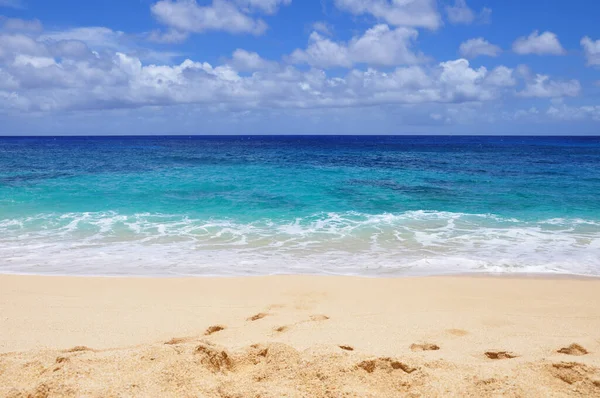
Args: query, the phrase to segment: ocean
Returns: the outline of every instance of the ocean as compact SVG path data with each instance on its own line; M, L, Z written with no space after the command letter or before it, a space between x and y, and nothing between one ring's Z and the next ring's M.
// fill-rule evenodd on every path
M0 137L0 273L123 276L221 276L283 274L323 274L379 276L430 275L480 272L600 275L600 137L374 136L163 136L149 137Z

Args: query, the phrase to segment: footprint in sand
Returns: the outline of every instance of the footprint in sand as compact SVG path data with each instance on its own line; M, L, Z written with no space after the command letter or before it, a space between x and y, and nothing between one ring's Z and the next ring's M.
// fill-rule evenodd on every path
M563 354L575 356L581 356L586 355L589 353L585 348L578 344L574 343L567 347L563 347L556 352Z
M194 339L187 337L183 337L185 338L173 338L170 340L164 343L166 345L176 345L185 343L190 341Z
M222 325L213 325L215 326L211 326L205 331L204 335L208 336L226 329L226 327Z
M274 331L279 333L287 331L292 327L295 326L305 323L312 322L318 322L325 321L330 319L328 316L324 315L311 315L309 319L309 320L300 321L294 324L286 326L281 326L274 329Z
M412 344L410 347L413 352L424 351L435 351L440 349L441 348L437 345L433 344Z
M412 373L418 369L405 363L395 360L391 358L378 358L371 360L366 360L361 362L356 366L364 370L368 373L372 373L378 369L386 371L393 371L399 369L408 374Z
M264 318L268 316L269 314L261 312L248 318L247 317L247 321L256 321Z
M195 354L200 356L200 362L209 369L216 373L217 372L221 372L232 369L234 365L233 359L228 353L227 351L205 344L200 344L202 345L197 346L194 353Z
M461 337L465 336L469 334L467 331L460 329L447 329L446 332L454 336Z
M77 346L70 349L63 351L67 353L83 352L90 351L94 351L94 350L88 347L84 346Z
M495 360L512 359L517 357L519 356L515 354L510 352L504 351L487 351L489 352L485 352L486 357L490 359Z
M549 365L548 369L552 375L568 384L578 384L578 391L583 393L587 392L589 394L581 396L597 396L598 390L600 387L600 381L598 377L600 374L600 370L597 368L574 362L562 362Z

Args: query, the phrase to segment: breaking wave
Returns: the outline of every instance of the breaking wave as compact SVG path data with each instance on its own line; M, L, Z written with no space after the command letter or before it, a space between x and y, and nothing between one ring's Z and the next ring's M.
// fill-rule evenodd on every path
M412 211L397 214L321 213L294 219L263 219L245 223L231 219L196 219L185 216L147 213L127 215L114 212L43 214L25 218L0 220L0 273L65 274L69 275L204 276L258 275L290 273L383 276L446 274L473 272L498 272L557 273L587 275L600 275L600 222L594 220L557 218L540 220L522 220L489 214L474 214L428 211Z

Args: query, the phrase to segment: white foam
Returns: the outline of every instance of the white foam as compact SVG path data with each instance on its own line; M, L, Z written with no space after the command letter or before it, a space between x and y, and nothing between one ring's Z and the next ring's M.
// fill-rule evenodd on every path
M377 276L474 272L506 272L565 273L585 275L600 275L600 223L594 220L572 219L555 219L530 222L488 214L473 214L421 211L413 211L399 214L322 213L289 221L261 220L246 224L225 220L204 220L174 215L152 214L121 215L114 212L96 213L43 214L35 217L0 221L0 273L19 273L95 275L244 275L285 273L338 274Z

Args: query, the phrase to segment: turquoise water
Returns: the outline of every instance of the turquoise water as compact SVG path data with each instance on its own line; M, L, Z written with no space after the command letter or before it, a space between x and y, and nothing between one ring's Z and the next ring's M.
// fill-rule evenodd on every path
M237 137L0 138L0 272L15 273L109 275L243 275L280 273L343 274L377 276L456 273L476 271L499 272L540 272L600 275L600 137L275 137Z

